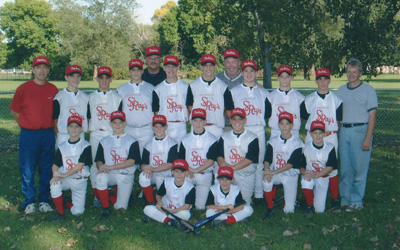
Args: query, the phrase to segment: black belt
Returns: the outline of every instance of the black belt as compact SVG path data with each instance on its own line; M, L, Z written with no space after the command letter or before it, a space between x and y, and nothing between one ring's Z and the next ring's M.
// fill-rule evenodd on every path
M346 128L360 126L366 125L369 123L345 123L341 125Z

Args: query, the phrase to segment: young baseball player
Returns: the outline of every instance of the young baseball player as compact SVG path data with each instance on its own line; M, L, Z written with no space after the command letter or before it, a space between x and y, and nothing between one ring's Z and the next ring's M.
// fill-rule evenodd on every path
M81 117L83 121L83 131L81 134L81 138L84 139L84 132L86 132L88 128L87 110L89 98L87 94L82 91L78 89L81 79L82 71L81 67L77 65L71 65L66 68L65 74L65 79L68 83L67 87L59 92L55 97L53 101L53 118L55 121L55 130L57 134L57 139L56 144L57 146L68 139L69 135L67 129L67 123L69 116L76 115Z
M98 68L97 75L97 79L99 87L98 90L92 92L89 96L89 102L88 113L90 137L90 142L92 150L93 164L90 169L91 171L90 179L95 198L92 204L96 207L101 207L101 203L97 192L96 183L96 178L98 170L94 157L95 158L100 140L107 136L112 134L112 128L110 124L110 116L112 112L118 110L121 104L122 100L121 96L115 91L110 89L110 85L112 81L112 69L106 66L102 66Z
M318 120L324 122L326 130L324 137L324 141L334 145L336 153L338 152L338 139L337 132L339 127L338 125L342 118L342 100L334 93L329 89L330 79L330 71L326 68L321 68L316 71L316 82L318 86L318 90L305 97L305 101L301 106L303 117L304 119L308 119L305 127L307 131L310 131L312 121ZM329 187L331 195L331 203L333 211L338 212L341 210L341 206L339 198L339 189L338 170L334 169L329 175ZM305 143L312 141L311 133L307 133Z
M230 122L233 130L231 131L224 132L218 143L219 153L217 160L220 167L226 166L231 167L235 172L235 179L234 184L239 186L247 205L251 205L251 198L254 192L255 180L255 172L257 167L259 154L259 144L257 135L245 128L245 125L247 121L245 109L235 108L230 113Z
M179 69L179 59L175 56L170 55L165 57L164 62L164 69L168 77L158 85L156 87L153 92L153 113L166 116L168 123L168 129L166 133L169 137L173 139L178 143L180 143L181 139L186 133L187 130L186 125L188 121L188 110L186 104L187 91L189 86L186 82L178 78L177 73Z
M268 141L264 162L264 183L263 181L264 196L268 207L264 219L269 219L273 217L275 213L274 211L273 198L276 197L276 185L281 184L283 185L285 202L284 211L286 213L293 213L294 211L297 192L299 169L302 163L302 155L303 143L299 137L292 135L291 131L294 125L293 123L294 119L293 114L286 112L281 112L279 115L279 123L278 123L281 133L281 135L272 138Z
M280 113L285 112L290 112L293 116L293 128L291 132L293 136L299 136L299 131L301 123L301 113L300 106L304 100L304 96L300 92L296 90L291 88L291 82L293 79L293 72L291 66L283 65L278 68L277 74L278 73L279 88L271 92L268 96L268 101L266 111L266 117L269 117L269 121L268 124L271 129L271 138L280 135L280 130L278 124L278 118Z
M205 126L207 123L207 112L203 109L193 109L192 114L191 123L193 127L192 131L182 138L179 149L178 158L181 159L186 159L189 165L189 171L187 180L196 186L196 199L195 203L196 209L205 209L207 197L212 181L212 167L217 158L217 139L212 134L205 130Z
M307 206L306 210L304 214L305 217L309 216L315 212L320 213L324 212L329 181L329 174L333 169L337 169L337 158L334 145L324 141L325 127L325 122L318 120L316 120L311 123L309 131L312 138L312 142L307 142L305 145L303 155L303 163L307 165L300 168L300 173L302 174L301 183L303 194L306 200Z
M54 159L54 163L52 167L53 177L50 181L51 196L58 212L53 216L53 221L65 218L63 199L63 191L67 190L71 190L72 198L72 202L66 202L66 207L70 210L73 215L82 215L85 209L85 204L87 188L87 179L90 174L89 167L92 163L91 147L89 142L81 139L80 135L83 129L82 124L83 122L81 116L69 116L67 123L67 128L70 138L59 145Z
M257 135L259 143L259 159L256 172L255 188L254 193L256 204L262 204L264 203L262 186L264 173L263 168L263 161L265 153L266 140L265 136L266 116L266 108L268 92L266 89L257 87L256 82L257 66L255 62L251 60L247 60L242 63L241 69L242 68L241 74L243 75L243 83L231 89L232 96L235 108L242 108L246 113L247 122L246 123L245 128Z
M178 146L176 142L165 134L168 128L166 116L160 115L154 115L152 124L154 133L153 139L144 146L142 157L141 168L142 172L139 176L139 183L141 187L147 203L150 204L155 204L152 184L156 184L158 190L166 177L170 177L171 175L172 162L177 158L177 150Z
M177 225L176 220L172 219L161 210L161 206L167 209L172 213L185 220L189 220L191 215L190 210L191 206L194 204L195 196L195 187L189 182L185 180L188 173L189 167L188 163L182 159L177 159L172 164L172 173L173 177L167 177L161 185L157 192L156 197L157 202L156 206L152 205L147 205L143 211L146 216L162 223L175 226Z
M124 129L127 124L125 113L121 111L115 111L111 113L110 120L111 126L113 129L113 134L106 137L100 141L95 159L99 170L96 179L96 183L98 192L101 202L103 208L100 219L105 219L109 218L111 211L109 208L109 203L108 186L118 185L117 196L114 206L115 209L120 209L127 210L129 198L133 187L134 179L134 175L136 168L133 164L140 162L140 152L138 143L134 137L124 132Z
M217 217L214 221L214 225L228 224L232 224L243 220L251 216L253 212L252 206L246 205L246 202L243 198L239 187L232 184L234 181L234 171L231 167L223 166L218 169L218 183L217 183L211 187L208 196L206 206L207 210L206 215L208 217L213 215L226 209L230 210L228 212Z

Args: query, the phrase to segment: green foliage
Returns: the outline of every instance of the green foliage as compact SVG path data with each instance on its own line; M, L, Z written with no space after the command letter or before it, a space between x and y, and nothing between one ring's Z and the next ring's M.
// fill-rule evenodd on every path
M158 17L158 20L155 25L159 34L161 51L166 55L172 54L175 55L179 55L179 50L178 46L179 46L180 37L178 31L178 23L177 18L178 9L174 1L170 1L166 3L168 4L163 5L161 9L163 14L163 15Z

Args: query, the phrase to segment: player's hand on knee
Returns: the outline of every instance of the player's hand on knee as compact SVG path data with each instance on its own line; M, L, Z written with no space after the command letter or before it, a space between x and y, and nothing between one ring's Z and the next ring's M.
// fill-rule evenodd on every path
M62 179L59 177L54 177L50 180L50 184L53 185L57 185L58 183L58 182L62 183Z
M149 169L145 169L147 170L143 170L143 175L148 178L152 178L153 174L153 172Z
M268 174L264 174L264 180L268 182L269 184L272 180L272 175Z

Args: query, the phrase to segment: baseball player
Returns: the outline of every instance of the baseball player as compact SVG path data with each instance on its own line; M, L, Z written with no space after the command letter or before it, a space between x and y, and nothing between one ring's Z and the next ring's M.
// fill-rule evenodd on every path
M134 164L140 161L140 152L138 143L135 138L130 135L125 133L124 129L127 123L125 113L121 111L115 111L111 113L110 120L111 126L113 129L113 134L102 139L99 144L95 159L99 171L96 178L96 183L98 192L101 202L103 208L100 219L105 219L109 218L111 212L109 208L109 203L108 186L118 185L117 198L114 205L114 209L120 209L127 210L129 198L133 187L134 179L134 175L136 168Z
M151 141L144 146L141 165L142 172L139 176L139 183L141 187L147 203L150 204L155 204L152 184L156 184L158 190L166 177L170 177L171 175L172 162L177 158L177 152L178 146L176 142L168 136L165 133L168 128L166 116L160 115L155 115L152 122L153 130L155 135Z
M69 135L67 129L67 121L70 116L75 115L80 116L83 121L83 131L81 134L82 141L84 138L84 132L87 132L88 128L87 110L89 98L87 94L82 91L78 89L81 79L82 71L81 67L77 65L71 65L66 68L65 74L65 79L68 83L68 86L59 92L55 97L53 101L53 118L55 121L55 130L57 134L57 139L56 144L57 146L68 139Z
M219 151L219 155L217 159L219 167L227 166L232 168L235 172L235 179L234 184L239 186L247 205L251 205L251 198L254 192L255 180L255 172L257 167L259 154L259 144L257 135L245 128L245 125L247 121L245 109L235 108L230 113L230 120L233 130L225 132L221 137L218 144Z
M100 140L107 136L112 134L112 128L110 124L110 116L112 112L118 110L122 102L121 96L115 91L110 89L110 85L112 81L112 69L106 66L102 66L98 68L97 75L97 79L99 87L98 90L92 92L89 96L88 117L89 121L90 141L92 150L93 164L90 169L91 171L90 179L95 198L92 204L96 207L101 207L101 203L97 192L96 183L96 178L98 170L94 159L97 151Z
M259 143L259 159L256 172L255 189L254 193L256 204L262 204L264 203L262 186L264 173L263 168L263 161L265 153L266 140L265 138L266 114L265 110L266 110L268 91L263 88L258 88L255 81L257 72L257 66L255 62L251 60L247 60L242 63L242 67L243 83L232 88L231 91L235 108L239 107L245 110L247 120L245 128L257 135Z
M315 212L320 213L324 212L329 181L329 174L333 169L337 169L337 158L334 145L324 141L325 127L325 122L318 120L314 120L310 126L310 132L312 139L312 141L305 144L303 155L303 164L307 165L300 168L300 173L302 174L301 183L303 194L306 200L307 206L304 216L306 217L311 215Z
M170 55L165 57L164 62L164 68L167 75L166 79L156 86L153 92L153 113L166 116L168 123L168 129L166 133L169 137L173 139L178 143L180 142L182 137L185 135L187 130L186 125L188 121L188 110L186 104L187 91L189 86L187 83L177 77L177 73L179 69L179 59L175 56Z
M284 211L286 213L293 213L294 211L297 192L299 169L302 163L302 155L303 143L300 138L291 134L294 118L292 114L287 112L281 112L279 115L279 120L278 124L281 132L281 135L273 137L268 141L264 162L264 183L263 181L264 196L268 207L264 219L269 219L273 217L275 213L274 211L273 198L276 197L276 185L283 184L285 204Z
M243 198L239 187L232 184L234 181L234 170L230 167L225 166L218 169L218 183L217 183L211 187L208 196L206 206L207 209L206 214L207 217L211 216L226 209L230 209L228 212L217 217L213 222L214 225L228 224L232 224L236 222L242 221L249 217L253 214L253 210L251 206L247 205L245 200Z
M146 82L150 83L154 86L156 86L164 80L166 79L166 73L160 65L161 61L161 51L159 47L155 46L151 46L147 48L146 47L145 56L145 61L147 65L147 67L144 71L142 79Z
M292 114L294 119L293 124L293 128L291 133L295 136L299 137L299 131L301 123L301 117L300 106L304 100L304 96L296 90L291 88L291 82L293 79L293 72L291 66L283 65L278 68L278 74L279 88L271 92L268 97L268 101L266 111L266 116L270 118L268 124L271 129L271 138L280 135L280 132L278 124L278 117L281 112L288 112Z
M217 139L212 134L205 130L205 124L207 124L207 112L203 109L193 109L192 114L191 123L193 127L192 131L182 138L179 149L178 158L181 159L186 159L189 165L189 171L187 179L190 183L194 184L196 188L196 199L195 203L196 209L205 209L207 197L212 181L212 167L217 158L218 154Z
M185 220L189 220L191 215L190 210L191 206L194 204L195 196L195 187L189 182L185 180L188 173L189 167L188 163L182 159L177 159L172 164L172 173L173 177L166 178L157 192L156 197L157 202L156 206L152 205L147 205L143 211L146 216L159 222L174 226L177 226L177 221L166 215L161 209L161 207L168 209L172 213Z
M302 118L307 120L305 127L308 132L313 121L318 120L324 122L326 131L324 137L324 141L333 145L334 145L336 153L338 152L338 139L337 132L339 127L338 124L342 119L342 101L336 94L329 90L330 78L330 71L326 68L321 68L316 71L316 82L318 86L318 90L306 96L305 101L301 106L302 114L304 115ZM341 210L341 206L339 198L339 189L338 170L335 169L329 173L329 187L331 195L331 203L333 211L338 212ZM305 143L312 141L311 133L307 133Z
M131 135L138 140L141 152L142 152L144 145L153 138L152 121L153 115L152 108L152 95L154 88L154 86L142 80L143 70L143 62L139 59L132 59L129 64L129 72L131 79L130 81L118 87L117 90L122 98L122 110L126 115L127 126L125 130L126 133Z
M85 209L85 204L87 188L87 179L90 174L89 167L92 163L91 147L89 142L81 139L80 135L83 129L82 125L84 120L79 116L69 116L67 123L67 129L70 136L68 140L60 144L57 150L52 168L53 173L53 177L50 181L51 196L58 212L53 216L53 221L59 220L65 218L63 200L63 191L67 190L71 190L72 198L72 202L66 202L66 207L70 210L73 215L82 215Z

